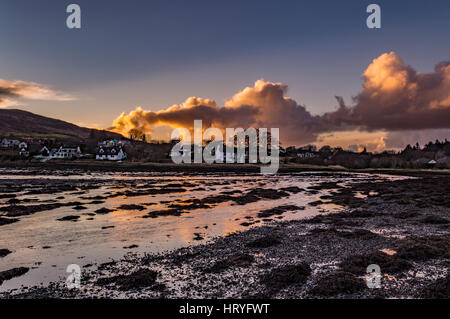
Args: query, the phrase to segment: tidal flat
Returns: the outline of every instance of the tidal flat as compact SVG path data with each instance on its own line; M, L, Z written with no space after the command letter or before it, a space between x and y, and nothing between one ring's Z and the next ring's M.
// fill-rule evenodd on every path
M449 174L425 173L408 175L359 172L317 171L292 172L269 176L243 171L211 172L114 171L34 168L0 168L0 298L449 298L449 266L450 178ZM381 267L381 289L369 289L366 283L366 267L375 263ZM80 289L67 289L67 265L79 264L82 270Z

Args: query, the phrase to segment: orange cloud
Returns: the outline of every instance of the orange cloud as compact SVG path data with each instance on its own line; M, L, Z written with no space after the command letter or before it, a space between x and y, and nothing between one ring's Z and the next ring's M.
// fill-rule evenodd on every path
M358 128L362 130L375 130L379 129L396 130L450 128L450 61L442 62L436 65L434 72L423 74L414 70L411 66L405 65L401 58L393 52L383 54L372 62L363 74L364 79L363 90L354 98L355 104L351 106L346 106L342 99L338 100L340 105L337 111L328 113L323 116L323 120L336 130L352 128Z
M352 151L359 152L363 151L365 147L367 151L372 152L383 152L386 148L386 139L389 135L389 133L384 131L367 132L353 131L344 131L342 132L324 133L319 135L317 140L315 144L319 147L327 145L334 147L338 146Z
M146 111L139 107L128 114L123 113L115 120L111 129L126 134L132 130L148 133L152 132L153 128L159 125L169 125L175 127L183 127L191 129L195 120L203 120L204 127L212 126L223 129L228 127L233 128L263 127L268 128L282 128L281 135L282 140L289 143L307 143L315 140L321 118L312 116L305 107L298 104L292 99L285 96L287 89L287 85L257 80L253 87L248 87L228 99L223 107L218 107L213 100L191 97L181 104L172 106L164 110L156 112Z
M22 98L36 100L70 101L76 99L68 94L50 89L49 87L36 83L32 82L18 81L12 81L0 79L0 106L5 107L17 105L18 103L14 98Z

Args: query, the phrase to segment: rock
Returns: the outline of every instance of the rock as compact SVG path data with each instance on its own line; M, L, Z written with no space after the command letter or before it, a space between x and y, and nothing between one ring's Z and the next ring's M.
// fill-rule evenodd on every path
M419 291L418 296L419 298L430 299L448 299L450 295L450 276L449 274L444 278L438 279Z
M407 261L395 255L391 256L382 252L373 253L351 256L343 260L340 264L341 270L357 275L362 275L366 274L367 267L372 264L376 264L380 266L382 273L395 274L400 273L411 268L411 264Z
M75 206L71 209L78 210L84 210L88 209L84 206L78 205L76 206Z
M281 240L278 236L272 235L266 235L268 236L261 237L252 241L247 244L248 247L253 248L266 248L277 245L281 244Z
M449 223L449 220L445 218L438 216L434 215L430 215L422 219L421 222L425 224L445 224Z
M125 249L132 249L140 247L139 246L134 244L133 245L122 247Z
M29 271L29 268L24 267L20 267L18 268L14 268L6 271L0 272L0 285L5 281L13 278L18 277L23 275Z
M292 265L283 266L273 269L268 273L264 275L260 278L262 284L266 286L268 290L274 293L281 289L291 285L298 284L304 284L311 273L311 269L309 265L303 262L298 264Z
M312 288L309 292L313 295L324 296L331 296L339 294L351 294L368 288L363 279L359 278L354 275L350 273L344 272L336 272L329 275L318 280L316 286Z
M194 233L195 238L194 236L193 240L195 240L199 241L204 239L205 238L201 235L203 234L198 233Z
M151 287L155 285L158 274L157 272L152 270L146 269L140 269L128 275L120 275L112 277L102 278L97 280L96 284L100 286L106 286L114 284L120 288L118 289L125 291L144 288Z
M103 207L104 208L101 208L95 211L96 214L102 214L100 215L108 214L114 211L114 210Z
M396 245L397 252L396 256L409 260L418 261L425 261L437 258L450 258L450 235L444 236L415 237L401 239Z
M75 222L79 220L80 216L70 215L68 216L67 216L57 219L59 221L73 221Z
M145 207L144 206L132 204L128 205L125 204L118 207L118 209L123 210L136 210L141 211L145 209Z
M0 226L6 225L17 222L18 220L19 222L19 219L13 218L8 218L0 217Z
M10 250L6 249L0 249L0 258L4 257L10 254L11 252Z
M261 218L265 218L270 217L277 215L281 215L285 212L290 211L303 210L306 208L293 205L282 205L284 206L279 206L274 208L261 211L257 216Z
M219 261L212 266L212 267L205 269L205 272L218 273L223 271L231 267L243 267L251 265L254 261L254 256L246 254L239 254L232 256L224 260Z

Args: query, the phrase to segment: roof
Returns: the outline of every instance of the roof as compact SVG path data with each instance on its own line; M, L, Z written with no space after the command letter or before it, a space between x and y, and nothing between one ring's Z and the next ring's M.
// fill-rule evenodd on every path
M114 147L102 147L98 148L96 154L99 155L116 155L123 149L120 147L112 146ZM102 153L99 151L103 150L104 152Z

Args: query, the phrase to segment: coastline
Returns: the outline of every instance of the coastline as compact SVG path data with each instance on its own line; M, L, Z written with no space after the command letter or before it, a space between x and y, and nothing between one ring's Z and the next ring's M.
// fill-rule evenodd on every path
M11 169L25 169L29 168L47 170L67 170L71 169L83 171L106 172L131 172L150 171L154 172L187 173L217 173L221 172L240 173L260 173L260 165L252 164L194 164L176 164L169 162L160 163L152 162L124 162L118 163L114 162L90 161L70 161L36 162L23 161L5 162L0 162L0 168ZM356 169L346 168L342 166L334 165L326 166L302 164L285 164L281 163L277 174L285 174L301 172L355 172L377 174L385 174L411 176L425 176L429 174L440 174L445 175L450 174L450 169L414 169L376 168Z

